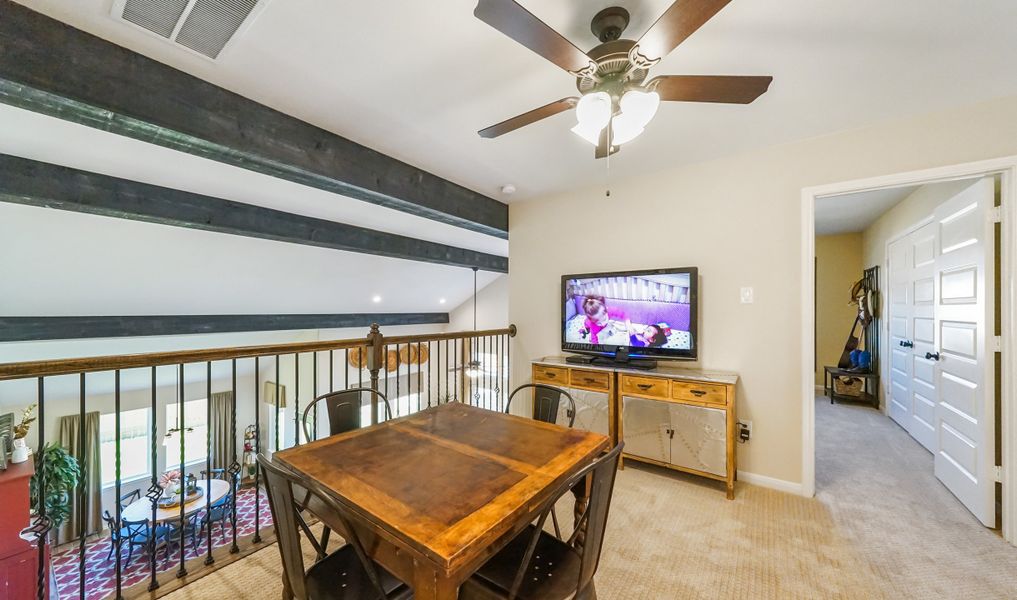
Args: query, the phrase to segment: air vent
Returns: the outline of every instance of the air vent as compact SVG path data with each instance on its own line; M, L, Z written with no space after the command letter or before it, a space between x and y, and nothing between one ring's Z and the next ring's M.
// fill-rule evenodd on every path
M113 16L211 59L216 59L256 9L267 0L116 0L113 5Z

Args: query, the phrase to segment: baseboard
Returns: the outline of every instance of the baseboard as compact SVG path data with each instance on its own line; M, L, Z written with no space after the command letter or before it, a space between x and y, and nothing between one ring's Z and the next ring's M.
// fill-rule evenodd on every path
M814 385L815 391L818 396L824 396L825 394L825 387L822 385Z
M796 495L803 495L803 487L801 483L788 481L766 476L738 470L737 476L738 481Z

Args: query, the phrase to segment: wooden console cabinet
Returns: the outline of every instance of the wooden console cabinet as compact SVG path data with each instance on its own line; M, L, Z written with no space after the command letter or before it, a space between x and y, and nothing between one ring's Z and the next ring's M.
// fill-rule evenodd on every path
M37 597L37 578L38 551L36 547L20 538L19 532L30 525L29 482L34 472L33 461L9 465L8 469L0 472L0 600L24 600Z
M623 439L626 444L623 458L657 465L725 482L728 500L733 498L737 470L735 392L738 375L665 367L649 371L630 369L621 366L577 365L567 363L563 357L548 357L532 362L532 378L535 383L543 383L564 388L576 399L577 408L576 427L608 434L615 444Z

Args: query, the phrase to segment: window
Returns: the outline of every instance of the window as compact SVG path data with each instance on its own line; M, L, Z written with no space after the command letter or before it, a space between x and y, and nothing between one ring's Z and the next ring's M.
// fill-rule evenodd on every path
M151 453L149 433L150 429L149 408L120 411L120 469L121 481L135 479L149 474ZM111 486L115 484L116 476L116 414L100 414L100 447L102 486Z
M185 401L183 427L184 431L185 463L190 464L207 459L207 424L206 417L207 399ZM171 438L167 450L167 469L179 468L179 439L175 433ZM166 421L168 430L179 426L179 403L172 403L166 406Z

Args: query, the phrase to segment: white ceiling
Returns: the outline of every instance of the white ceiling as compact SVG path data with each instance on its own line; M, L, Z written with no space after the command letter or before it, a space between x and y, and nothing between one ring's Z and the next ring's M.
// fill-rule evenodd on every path
M569 132L573 117L565 113L495 140L480 140L476 130L577 91L571 77L473 17L474 0L445 0L441 2L336 2L332 0L273 0L216 63L200 58L108 16L112 0L22 0L26 5L224 87L501 200L498 187L511 181L519 190L513 199L525 199L570 188L582 181L604 176L605 162L592 159L592 147ZM1010 0L854 0L736 0L654 69L653 74L770 74L775 78L769 92L750 106L671 104L663 106L647 131L611 161L612 177L622 177L961 104L1017 93L1017 71L1011 67L1017 44L1011 28L1017 20L1017 3ZM524 5L586 50L596 45L588 21L602 7L622 3L635 15L628 35L635 38L668 6L670 0L523 0Z
M815 209L815 230L817 235L832 235L864 231L880 217L915 191L921 186L905 186L899 187L817 198Z

